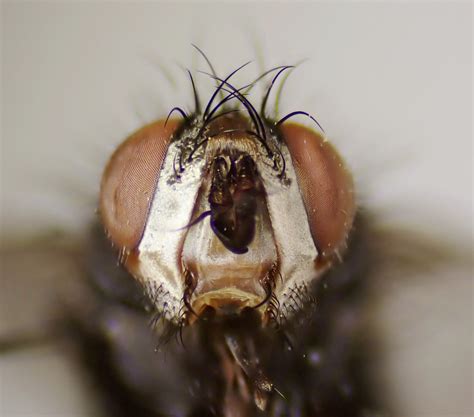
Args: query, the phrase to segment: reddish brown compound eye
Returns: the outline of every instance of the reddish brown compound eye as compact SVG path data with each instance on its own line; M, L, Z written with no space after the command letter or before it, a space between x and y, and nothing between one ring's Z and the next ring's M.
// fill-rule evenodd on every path
M352 177L339 154L323 136L308 128L294 123L288 123L281 126L280 131L288 147L296 173L298 183L304 202L313 239L317 247L321 252L323 257L327 257L337 253L345 247L348 234L352 226L356 208Z
M142 235L162 164L166 155L170 140L175 130L181 123L176 120L169 120L165 127L165 120L159 120L140 129L125 140L114 152L107 165L102 178L100 197L100 212L103 224L111 241L123 250L133 250L139 243Z

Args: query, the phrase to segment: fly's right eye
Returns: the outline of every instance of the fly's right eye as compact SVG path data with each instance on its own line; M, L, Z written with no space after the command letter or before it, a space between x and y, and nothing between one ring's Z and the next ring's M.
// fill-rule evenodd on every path
M175 130L179 127L180 123L175 120L170 120L165 124L165 120L160 120L142 128L128 138L119 146L110 159L103 175L101 184L100 203L100 212L103 224L111 241L122 250L129 251L136 248L140 242L145 226L162 165L166 155L171 138Z
M280 126L280 132L290 152L298 183L305 207L313 241L323 257L329 257L345 247L348 236L352 226L356 209L352 176L341 157L331 144L322 136L315 131L303 126L293 123L287 123Z

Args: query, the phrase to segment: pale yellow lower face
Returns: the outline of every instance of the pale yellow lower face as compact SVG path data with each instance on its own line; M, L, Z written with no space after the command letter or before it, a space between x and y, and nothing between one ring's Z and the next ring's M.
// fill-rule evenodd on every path
M198 313L208 306L215 308L217 312L237 312L245 307L252 307L260 304L266 295L261 283L278 262L278 258L276 246L273 236L271 223L266 206L265 196L261 196L258 202L258 207L255 219L255 237L244 254L235 254L224 246L211 228L209 217L190 227L185 238L182 254L182 261L184 268L192 274L197 283L191 302L193 309ZM209 185L206 181L202 186L194 211L193 218L209 209L207 200Z

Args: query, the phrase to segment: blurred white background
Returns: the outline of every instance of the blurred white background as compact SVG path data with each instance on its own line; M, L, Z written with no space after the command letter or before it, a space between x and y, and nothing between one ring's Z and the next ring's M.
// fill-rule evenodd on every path
M388 223L430 235L454 251L472 256L472 4L468 2L216 2L212 3L104 2L2 2L2 142L1 185L3 245L55 229L78 234L93 217L101 172L109 154L122 139L144 124L164 115L175 105L192 108L192 95L184 68L208 70L191 46L194 42L206 52L221 75L252 59L256 63L245 72L251 80L260 71L259 63L262 59L266 68L307 59L290 77L283 93L282 111L305 110L315 115L352 167L358 183L360 201ZM451 264L419 279L388 283L382 301L377 304L374 320L384 333L387 347L383 383L394 396L400 416L469 416L473 415L472 296L472 266ZM24 353L2 358L0 410L1 416L90 416L67 364L43 365L55 361L54 354L37 352L35 361ZM41 384L47 369L53 369L52 382ZM196 75L198 83L208 83L204 75ZM2 321L9 321L8 312L2 310Z

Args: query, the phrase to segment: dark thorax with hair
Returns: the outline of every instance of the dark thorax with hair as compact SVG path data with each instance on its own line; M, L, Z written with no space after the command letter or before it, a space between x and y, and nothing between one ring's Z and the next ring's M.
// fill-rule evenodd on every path
M214 309L207 307L190 327L180 328L149 314L153 304L145 297L139 285L129 279L128 273L116 269L116 257L98 229L94 234L94 245L89 248L88 264L90 286L89 303L85 310L76 309L69 315L72 333L82 348L82 355L97 383L97 393L107 408L107 416L130 417L172 416L183 417L229 416L241 415L246 417L269 416L343 417L352 416L376 416L378 407L369 376L370 339L360 338L359 333L364 324L362 312L365 298L368 269L365 224L360 218L345 261L304 293L295 292L294 296L307 298L306 308L282 326L264 326L255 309L246 308L239 314L217 315Z

